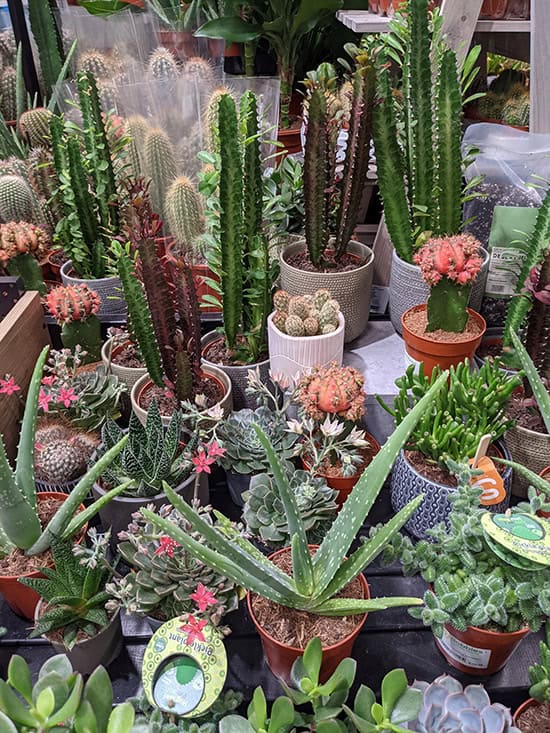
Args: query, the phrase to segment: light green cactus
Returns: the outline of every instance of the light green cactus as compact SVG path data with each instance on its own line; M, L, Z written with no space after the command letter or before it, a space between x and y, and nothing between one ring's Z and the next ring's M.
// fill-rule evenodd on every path
M0 217L5 221L34 221L36 210L36 199L31 188L25 179L16 175L6 175L0 177Z
M206 135L206 147L209 152L214 153L218 152L219 148L219 133L218 124L219 104L221 99L226 95L231 95L231 91L223 86L214 90L211 95L204 113L204 128Z
M182 248L184 254L193 260L194 246L197 239L204 231L204 222L203 203L201 195L190 179L186 176L180 176L174 180L167 192L164 206L165 218L171 234L176 239L176 243Z
M179 77L179 69L172 53L163 47L159 47L152 52L148 62L147 75L149 79L157 81L173 81Z
M50 137L50 120L53 114L46 107L38 107L26 111L21 115L18 121L19 130L28 143L31 148L47 145Z
M17 73L15 67L6 67L0 76L0 109L5 120L12 121L17 119Z
M125 133L129 139L129 143L127 147L127 161L128 173L136 177L144 176L145 171L144 148L146 137L150 130L150 126L144 117L136 114L128 117L125 124Z
M177 176L177 171L175 151L168 135L161 128L153 128L148 133L145 139L144 150L145 175L151 180L150 191L153 210L163 217L166 192L171 184Z

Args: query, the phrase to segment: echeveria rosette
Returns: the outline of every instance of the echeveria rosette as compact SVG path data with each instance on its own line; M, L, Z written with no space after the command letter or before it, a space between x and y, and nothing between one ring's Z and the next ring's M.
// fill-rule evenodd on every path
M449 332L463 333L468 320L467 306L472 284L480 271L483 261L479 254L480 243L474 236L463 234L454 236L429 239L414 256L414 263L420 266L423 279L430 288L430 293L427 305L428 322L425 332L432 332L439 329Z

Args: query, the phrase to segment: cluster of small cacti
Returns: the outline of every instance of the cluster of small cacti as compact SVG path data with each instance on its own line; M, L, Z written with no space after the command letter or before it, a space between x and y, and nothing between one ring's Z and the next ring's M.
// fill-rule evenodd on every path
M529 125L530 113L530 97L529 90L523 83L516 83L504 91L490 90L486 95L477 101L477 113L479 117L486 119L492 119L501 120L505 123L510 125L523 127Z
M26 221L11 221L4 224L0 225L0 263L3 267L12 259L20 255L32 254L35 258L39 259L45 255L49 242L49 237L44 229Z
M338 301L332 298L330 291L321 288L311 295L291 296L285 291L281 290L276 292L273 299L275 310L272 321L274 326L280 331L294 337L313 336L332 333L338 329L340 308Z
M434 238L428 240L413 257L414 263L420 266L422 276L425 282L432 286L436 285L444 278L453 281L462 286L470 285L478 275L483 261L479 255L480 243L474 236L467 234L461 234L450 237Z
M49 484L64 484L74 480L86 472L87 463L99 444L99 436L94 433L90 433L75 429L60 420L48 420L37 427L35 438L34 463L36 479Z
M99 295L84 284L78 284L76 285L58 286L49 292L46 300L49 311L59 324L70 323L76 321L85 321L92 315L96 315L99 310L101 301Z
M333 364L326 367L315 367L312 371L301 378L296 391L295 398L305 416L317 421L322 421L329 415L336 415L345 420L356 422L364 415L366 397L364 387L364 377L360 372L351 367L343 367Z

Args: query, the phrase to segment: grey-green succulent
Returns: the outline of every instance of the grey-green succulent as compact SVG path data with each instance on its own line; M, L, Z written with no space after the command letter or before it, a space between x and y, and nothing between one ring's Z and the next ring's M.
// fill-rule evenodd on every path
M138 698L132 698L128 701L133 705L136 712L136 718L132 733L217 733L219 721L233 712L241 705L243 697L241 693L230 690L225 690L204 715L194 718L179 718L175 721L173 716L164 713L159 709L151 706L145 695Z
M291 541L291 534L281 497L274 478L265 473L252 477L249 490L243 493L244 504L243 517L248 531L256 538L274 548L289 546ZM335 499L337 492L326 485L325 478L315 477L307 471L294 471L293 466L289 464L287 470L290 486L295 497L298 509L309 543L316 544L322 539L336 515L337 507Z

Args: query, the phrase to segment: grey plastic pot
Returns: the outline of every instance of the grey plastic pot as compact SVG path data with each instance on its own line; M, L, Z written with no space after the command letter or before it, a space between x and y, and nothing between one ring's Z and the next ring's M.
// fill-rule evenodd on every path
M246 475L226 470L225 473L228 490L232 501L238 506L242 508L244 506L244 502L242 498L242 494L249 489L252 475L248 474Z
M390 301L389 305L391 322L397 332L402 333L401 317L410 308L427 302L429 294L429 288L422 278L419 266L408 263L401 259L394 250L392 254L392 262L389 287L390 291ZM472 286L468 306L473 310L479 312L485 289L489 263L489 256L487 251L482 248L481 252L484 261L479 274Z
M355 339L365 331L369 318L371 292L374 269L374 254L370 248L362 243L351 240L346 251L358 258L362 265L353 270L341 272L309 272L290 265L287 261L292 256L304 251L307 245L304 238L286 247L280 257L281 275L281 288L292 295L310 294L321 288L328 289L339 303L345 320L345 343Z
M116 276L90 280L79 278L72 274L72 262L69 260L62 265L60 272L61 278L64 285L70 285L85 284L92 290L98 293L101 299L101 304L97 315L100 321L107 322L116 322L125 321L127 317L127 305L123 295L122 287L120 279Z
M247 377L249 370L259 369L260 380L264 383L268 383L269 377L270 363L269 358L258 363L239 366L231 365L225 365L213 362L208 359L208 349L211 344L224 338L218 332L213 331L204 335L201 340L203 362L206 366L220 370L228 376L232 386L232 390L233 408L235 411L246 408L255 409L257 405L256 399L245 392L248 384Z
M50 642L56 653L66 655L71 663L74 670L84 675L90 674L99 666L108 667L121 653L123 645L123 639L120 616L120 610L117 610L106 627L93 637L84 641L78 642L70 650L62 643L45 638ZM44 602L41 600L36 607L35 622L39 617L41 608Z
M427 531L443 521L447 524L452 504L449 500L449 495L456 490L452 487L444 486L434 482L418 473L405 457L404 451L401 450L394 464L391 475L390 494L392 507L396 513L418 496L424 493L424 500L419 508L411 517L405 525L406 530L415 537L421 539L428 539ZM505 511L509 504L512 485L512 469L507 467L502 477L507 494L505 500L498 504L486 507L489 511L497 513ZM502 441L496 441L495 445L505 459L510 459L510 453Z
M550 435L538 432L516 425L506 432L506 441L513 460L527 467L532 471L539 474L550 464ZM527 497L529 482L516 472L512 484L512 495L524 498Z
M120 382L124 383L130 391L137 380L148 373L146 367L128 367L119 365L112 361L111 351L113 343L113 339L108 339L103 345L101 351L101 357L106 370L118 378ZM117 347L114 348L115 353Z
M157 509L168 502L165 494L163 492L151 497L129 497L120 495L115 497L99 510L99 516L104 530L111 529L111 544L114 548L118 543L118 536L119 532L126 530L132 519L132 515L143 507L153 504ZM176 492L188 502L192 499L196 474L193 472L190 477L175 488ZM209 498L209 489L207 475L201 472L199 479L198 497L202 506L208 504ZM95 500L100 498L107 492L96 482L92 489Z

